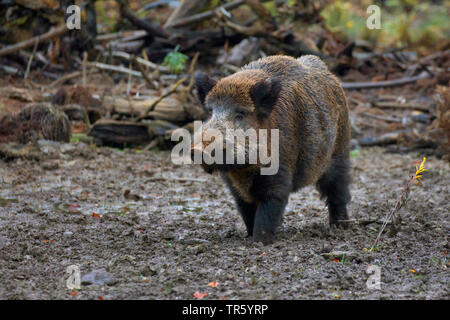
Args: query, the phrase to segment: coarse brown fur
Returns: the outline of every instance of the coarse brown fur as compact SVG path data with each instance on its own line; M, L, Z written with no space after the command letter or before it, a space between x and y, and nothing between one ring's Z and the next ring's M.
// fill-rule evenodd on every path
M257 60L243 67L241 71L215 82L202 73L195 77L200 100L207 109L222 107L244 110L247 124L256 129L279 129L279 172L272 176L261 175L253 166L241 168L222 170L218 168L236 200L238 208L246 223L248 234L256 240L271 244L277 226L281 223L282 215L290 193L310 184L315 184L329 206L330 224L337 225L341 220L348 220L346 206L350 199L348 186L350 182L349 167L349 145L350 135L348 111L344 92L337 78L329 72L325 64L317 57L308 55L297 59L286 56L272 56ZM231 124L212 124L229 128Z

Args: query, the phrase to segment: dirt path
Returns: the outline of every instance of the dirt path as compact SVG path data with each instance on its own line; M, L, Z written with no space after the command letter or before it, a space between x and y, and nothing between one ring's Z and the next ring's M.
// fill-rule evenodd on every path
M374 299L449 298L449 263L447 259L449 228L450 196L449 188L450 168L448 163L429 156L423 188L414 187L407 207L400 211L401 222L397 231L389 226L378 251L367 254L363 249L370 247L380 226L377 222L364 225L356 224L346 231L328 229L327 209L312 186L292 195L275 245L264 247L245 238L245 228L234 207L231 197L218 176L207 175L198 167L172 165L168 152L138 152L100 148L90 151L82 146L65 145L66 151L58 160L0 162L0 299L96 299L100 296L106 299L193 299L194 292L207 293L205 299L311 299ZM412 162L423 158L418 154L397 155L385 153L384 148L363 149L352 159L353 175L351 214L354 220L381 220L393 205L409 172L413 170ZM74 296L66 286L69 265L78 265L82 276L94 270L103 269L105 284L83 285ZM381 271L381 290L369 290L366 285L368 265L377 265ZM337 257L331 257L328 253L337 251ZM218 283L217 287L207 286L213 281ZM343 260L338 251L346 251Z

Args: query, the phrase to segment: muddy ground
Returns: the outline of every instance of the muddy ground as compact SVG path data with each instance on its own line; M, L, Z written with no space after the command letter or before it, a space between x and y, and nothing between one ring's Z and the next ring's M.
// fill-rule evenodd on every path
M202 299L449 299L449 263L447 258L449 229L450 195L449 191L450 169L449 163L431 156L427 158L423 187L413 187L407 207L400 211L397 227L388 227L376 252L366 252L373 242L384 218L400 193L409 173L414 171L413 161L422 160L422 153L392 154L381 148L362 149L352 160L353 173L351 218L357 220L349 230L329 229L326 207L312 186L291 195L284 222L277 235L276 243L265 247L246 238L245 228L229 194L218 176L208 175L196 166L176 166L170 162L170 152L157 152L95 148L80 143L57 146L61 151L43 161L19 160L12 162L0 162L0 299L195 299L194 293L208 294ZM73 291L67 288L67 267L77 264L83 278L81 289ZM381 290L367 288L367 265L379 265L381 272ZM98 284L90 284L85 275L101 268L104 279ZM337 251L337 257L328 254Z

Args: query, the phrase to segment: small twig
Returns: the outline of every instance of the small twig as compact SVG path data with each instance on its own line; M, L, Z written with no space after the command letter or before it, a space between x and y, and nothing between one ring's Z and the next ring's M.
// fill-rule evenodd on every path
M147 83L151 88L154 88L153 82L152 81L148 75L147 71L144 68L141 64L137 62L137 60L135 56L132 56L132 61L134 65L138 68L141 73L141 74Z
M142 55L145 60L146 63L147 61L147 64L145 64L145 72L148 73L150 72L150 68L148 63L149 61L149 59L147 53L145 49L142 49Z
M127 74L131 73L133 76L142 77L141 73L137 71L131 70L128 69L121 66L118 66L110 65L98 62L88 62L87 65L93 67L97 67L95 68L106 70L118 72Z
M24 77L24 79L27 79L29 74L32 62L33 59L36 53L39 42L39 38L37 38L32 53L28 61L27 67L26 70Z
M236 8L246 3L242 0L236 0L231 2L212 10L207 11L174 21L171 23L167 25L164 26L167 28L175 28L195 23L202 20L214 17L216 14L216 12L222 8L229 10Z
M135 56L132 56L129 63L129 69L127 85L127 94L128 98L129 98L131 90L132 71L132 65L133 57Z
M0 70L1 70L7 73L15 75L19 75L23 72L17 68L5 65L0 65Z
M170 72L169 68L164 66L160 66L156 64L151 62L147 59L143 59L137 56L136 60L137 62L142 64L149 68L153 69L154 70L158 70L162 72ZM109 52L103 52L104 55L110 55L113 57L118 57L129 60L131 59L131 55L125 52L119 51L111 51Z
M375 119L390 122L401 123L402 121L403 120L392 117L386 116L376 115L366 112L365 112L361 114L365 115L364 116Z
M87 65L86 67L88 55L86 51L84 51L83 54L82 71L82 86L85 87L86 87L87 75Z
M170 88L170 90L158 97L146 110L143 114L136 119L136 121L140 121L145 118L148 114L150 112L155 108L157 104L163 100L165 98L169 96L176 91L179 85L183 83L186 79L187 78L183 78L179 80Z
M383 220L369 219L365 220L355 219L349 219L347 220L340 220L340 222L345 223L353 223L363 225L363 226L375 223L382 224L385 222Z
M197 61L199 57L199 52L196 52L191 62L189 69L189 76L190 74L189 82L188 86L185 89L186 92L191 92L194 86L194 78L195 68Z
M144 36L148 33L144 30L137 30L135 31L122 31L114 33L104 34L100 35L96 37L95 42L109 41L119 39L130 36L138 37L140 36Z

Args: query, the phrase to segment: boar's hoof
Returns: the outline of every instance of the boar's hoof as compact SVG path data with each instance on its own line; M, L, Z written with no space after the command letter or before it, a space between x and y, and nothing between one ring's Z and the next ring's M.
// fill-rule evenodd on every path
M262 242L264 246L265 245L268 245L273 243L274 241L274 235L271 233L270 232L261 230L261 231L256 232L255 230L253 236L253 241L256 242Z
M331 221L330 222L330 226L331 228L335 228L348 229L349 227L349 221L347 220L333 220Z

